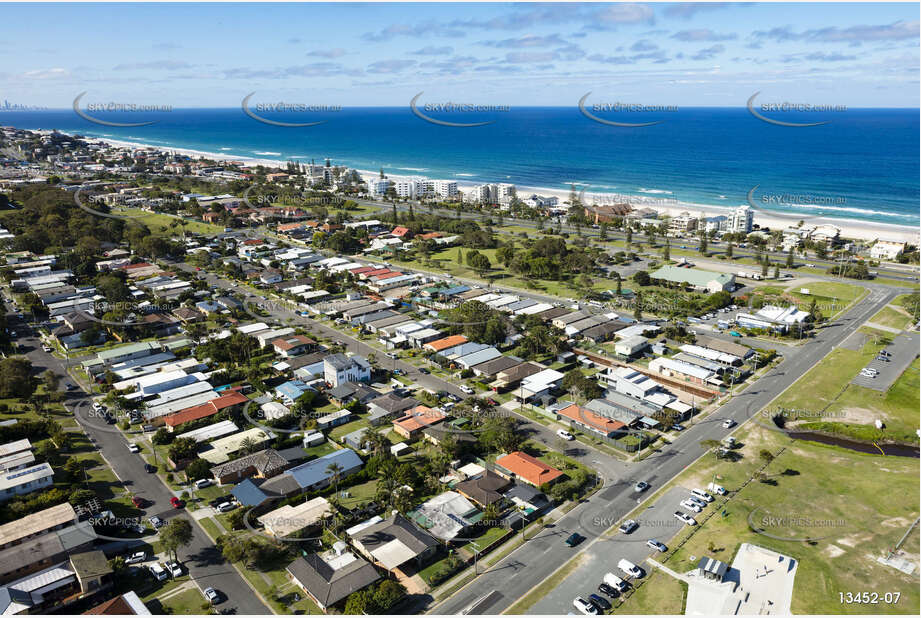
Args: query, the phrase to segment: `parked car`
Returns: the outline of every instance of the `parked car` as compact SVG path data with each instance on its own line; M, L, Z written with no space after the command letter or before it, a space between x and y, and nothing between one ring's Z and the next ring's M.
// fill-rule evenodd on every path
M708 486L708 490L712 491L718 495L726 495L727 491L724 487L715 483L710 483Z
M622 523L618 528L621 533L626 534L630 534L640 526L634 519L629 519Z
M202 489L212 485L211 479L205 479L200 479L195 481L195 485L196 489Z
M738 332L733 330L734 331L729 331L729 334L733 337L735 337L739 338L743 336L742 334Z
M216 510L221 513L228 512L236 508L236 504L229 502L225 502L216 506Z
M709 503L714 501L714 498L710 494L700 489L696 488L691 490L691 494Z
M149 570L154 577L159 581L165 581L169 576L166 570L162 566L161 564L157 563L149 566Z
M618 568L623 572L632 577L636 578L640 578L644 576L644 571L639 567L630 561L625 559L621 559L618 563Z
M131 500L133 504L136 508L144 508L146 501L142 498L138 496L132 496Z
M127 565L137 564L143 562L147 559L147 552L141 551L133 554L129 557L124 560L124 563Z
M220 593L212 587L208 587L203 590L203 593L210 603L215 604L219 603L221 599Z
M649 489L650 485L644 481L640 481L635 484L634 489L634 493L640 493Z
M429 375L430 373L430 372L427 368L421 367L423 368L419 368L419 372L425 375Z
M573 602L573 606L581 613L584 615L598 615L599 611L597 607L591 603L580 597L577 597Z
M666 545L654 539L649 539L646 543L647 546L656 551L661 552L666 552L668 549Z
M680 506L695 513L699 513L702 511L702 507L689 499L687 499L680 502Z
M466 385L462 384L463 385L459 385L459 389L466 394L470 395L474 394L475 390L470 387Z
M611 572L609 572L604 575L603 580L604 583L614 588L621 593L625 591L629 588L629 583L618 576Z
M562 438L564 440L571 441L575 439L572 434L562 429L558 429L556 433L558 437Z
M156 529L158 529L164 525L165 521L158 516L151 516L148 520L151 525Z
M676 423L672 425L672 429L678 432L682 432L685 428L683 425Z
M52 348L48 345L46 344L42 344L42 350L47 353L51 353L52 352Z
M727 428L732 428L736 424L734 420L730 419L725 419L722 424L722 427Z
M157 471L157 467L151 464L147 463L145 463L144 468L145 466L145 471L148 473L154 473Z
M174 561L170 561L166 563L166 566L173 578L180 577L182 574L182 567L178 562Z
M140 449L138 445L134 443L130 443L129 442L128 447L129 452L134 453L139 453Z
M692 495L686 499L698 505L701 509L705 508L709 504L704 500L696 496Z
M681 521L687 525L696 525L696 520L691 516L679 511L675 511L674 516L680 521Z
M585 539L579 534L574 532L565 539L566 545L570 547L575 547Z
M598 587L598 591L607 596L611 598L616 598L620 596L620 592L612 586L606 583L602 582Z
M177 509L181 508L184 506L184 502L180 499L174 496L170 498L170 502L173 507Z
M597 607L604 611L612 608L611 603L606 599L596 594L593 593L589 595L588 600Z

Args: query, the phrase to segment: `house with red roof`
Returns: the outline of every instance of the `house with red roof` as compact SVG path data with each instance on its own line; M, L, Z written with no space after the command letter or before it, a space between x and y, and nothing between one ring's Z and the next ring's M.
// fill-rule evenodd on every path
M573 404L558 411L557 414L568 419L571 424L593 433L599 434L607 438L613 438L624 432L627 426L622 422L602 416L586 408Z
M236 407L240 407L250 400L247 397L239 392L235 391L230 392L201 405L184 409L164 417L164 422L170 432L172 432L179 426L185 423L214 415L222 411Z
M534 457L520 451L516 451L496 459L494 472L510 480L520 480L537 487L551 484L562 478L565 474Z
M404 240L412 238L413 235L410 229L404 226L397 226L392 230L391 235L398 238L404 239Z
M408 439L414 439L420 436L425 428L435 425L443 421L447 417L439 410L433 409L423 405L418 405L411 409L403 416L392 421L393 428L394 432Z

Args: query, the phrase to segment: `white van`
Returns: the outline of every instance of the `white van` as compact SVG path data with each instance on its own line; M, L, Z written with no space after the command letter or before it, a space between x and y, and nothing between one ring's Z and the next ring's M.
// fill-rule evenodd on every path
M628 583L619 577L612 573L608 571L603 578L603 582L622 592L626 591L630 585Z
M644 573L640 567L625 559L621 559L618 563L618 568L629 576L636 578L642 577Z
M195 481L195 485L196 489L202 489L212 485L212 481L206 478L204 479L200 479Z
M711 495L704 491L699 489L693 489L691 492L693 495L707 502L708 503L713 502L714 498Z
M725 488L715 483L710 483L707 489L721 496L726 495L727 492Z
M149 566L150 573L159 581L167 580L169 576L167 572L158 562Z

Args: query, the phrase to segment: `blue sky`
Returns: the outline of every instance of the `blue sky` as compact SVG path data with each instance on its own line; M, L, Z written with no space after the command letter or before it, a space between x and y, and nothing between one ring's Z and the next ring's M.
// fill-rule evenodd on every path
M589 90L597 100L688 106L741 106L758 89L765 100L841 104L851 107L919 107L919 5L915 3L804 3L442 4L355 4L3 4L0 13L6 26L0 34L0 101L67 108L79 92L88 91L87 99L191 107L237 107L244 95L256 91L258 100L348 105L406 105L417 92L425 90L424 100L515 105L573 105Z

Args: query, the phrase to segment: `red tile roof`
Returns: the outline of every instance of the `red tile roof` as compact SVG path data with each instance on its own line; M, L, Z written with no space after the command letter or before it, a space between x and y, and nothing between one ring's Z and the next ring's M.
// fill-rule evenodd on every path
M412 409L404 416L393 421L393 425L401 427L408 432L412 432L432 425L440 422L445 418L445 414L437 410L420 405Z
M395 236L402 236L406 234L410 231L407 227L399 226L395 227L391 233Z
M500 466L525 481L535 486L539 486L552 481L563 475L562 472L521 451L515 451L496 460L496 465Z
M462 344L469 340L463 335L454 335L427 343L422 347L438 352L442 350Z
M624 423L604 417L584 408L573 404L557 412L561 415L594 428L608 435L626 427Z
M232 406L244 403L249 400L246 396L236 391L232 391L227 394L212 400L204 404L184 409L164 417L165 424L171 427L176 427L184 423L203 418L216 414L222 410Z

